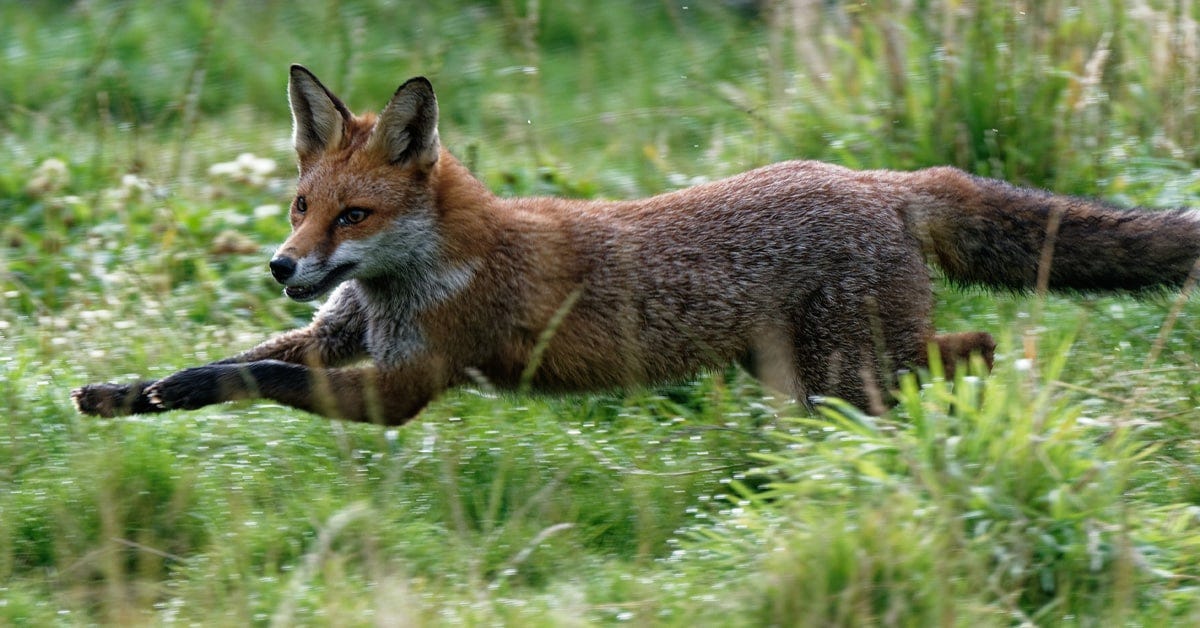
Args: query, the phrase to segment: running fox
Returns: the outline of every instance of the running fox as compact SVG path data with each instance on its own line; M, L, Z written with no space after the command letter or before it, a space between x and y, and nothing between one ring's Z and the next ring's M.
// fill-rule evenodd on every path
M270 261L270 271L289 298L307 302L333 292L308 326L277 337L238 355L150 382L87 385L71 394L80 412L103 416L191 409L233 400L263 398L329 417L396 425L408 421L443 390L482 379L499 388L552 392L599 390L670 381L737 361L768 385L804 401L834 395L875 413L884 411L895 372L925 366L934 347L949 366L976 353L990 365L995 344L987 333L936 335L931 326L932 289L926 260L933 260L953 282L1020 290L1041 286L1071 291L1143 291L1183 286L1200 255L1200 214L1187 210L1120 209L1094 200L1058 196L940 167L910 172L853 170L812 160L777 163L722 180L641 200L588 201L553 198L497 198L439 143L437 102L429 81L416 77L401 85L380 114L355 115L308 70L297 65L290 70L289 93L299 165L298 190L289 210L293 232Z

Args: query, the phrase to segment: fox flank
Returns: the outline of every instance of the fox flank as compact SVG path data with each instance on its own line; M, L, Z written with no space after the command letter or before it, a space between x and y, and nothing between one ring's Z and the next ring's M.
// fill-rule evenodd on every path
M304 301L327 297L310 324L223 360L174 373L160 380L88 385L71 393L80 412L107 417L195 408L241 399L267 399L326 417L393 425L405 423L445 390L484 378L497 388L557 392L602 390L675 381L736 361L768 385L801 401L837 396L875 414L886 410L897 370L926 367L934 345L949 369L976 354L990 366L995 345L988 333L935 334L931 321L933 297L927 261L938 265L953 282L1002 288L1144 293L1181 287L1195 270L1200 252L1200 219L1195 211L1131 209L1019 187L945 167L910 172L860 171L812 161L783 162L687 189L640 200L612 201L496 197L439 143L437 101L429 81L417 77L402 84L379 114L355 115L306 68L292 65L288 91L300 174L290 212L292 231L268 265L289 298Z

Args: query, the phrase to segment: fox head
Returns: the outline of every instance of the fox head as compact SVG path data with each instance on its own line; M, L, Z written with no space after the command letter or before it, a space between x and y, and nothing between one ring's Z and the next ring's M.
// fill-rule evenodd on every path
M294 64L290 70L289 99L294 124L293 141L299 160L298 191L289 211L293 231L270 261L270 270L290 298L301 301L319 298L347 279L365 279L420 273L435 263L438 245L434 200L429 181L439 160L438 107L431 84L423 77L414 78L401 85L381 113L356 116L306 68Z

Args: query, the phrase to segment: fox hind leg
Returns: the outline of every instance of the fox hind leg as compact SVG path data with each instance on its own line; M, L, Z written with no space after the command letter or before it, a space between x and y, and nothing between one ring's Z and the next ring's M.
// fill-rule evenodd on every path
M782 390L793 392L798 400L808 404L819 402L822 397L836 397L874 414L882 414L890 404L889 394L894 378L895 366L906 361L906 356L892 353L888 327L872 314L866 300L850 298L843 291L823 290L811 296L793 316L791 332L786 339L787 357L771 352L778 360L787 360L786 369L777 365L776 370L789 376L787 380L776 383L779 378L764 377L764 382L772 385L791 384ZM757 354L769 354L763 350L757 350Z
M977 356L981 358L989 371L993 368L996 343L992 336L985 332L960 332L939 334L933 337L932 344L936 345L941 359L945 376L950 380L954 377L956 366L962 364L969 364L972 357ZM924 365L928 365L928 355Z

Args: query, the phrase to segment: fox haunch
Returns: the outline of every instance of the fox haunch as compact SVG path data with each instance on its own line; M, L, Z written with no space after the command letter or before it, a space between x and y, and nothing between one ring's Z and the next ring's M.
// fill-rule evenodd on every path
M80 412L104 416L196 408L232 400L263 398L332 418L404 424L442 391L483 378L498 388L554 392L601 390L673 381L734 361L798 401L834 395L873 412L883 411L897 370L926 367L933 346L950 368L976 354L990 366L995 345L987 332L935 335L931 321L933 299L928 260L955 282L1011 289L1142 292L1180 287L1187 281L1200 255L1200 216L1195 211L1122 209L1094 200L1053 195L941 167L911 172L853 170L812 160L777 163L723 180L641 200L613 201L496 197L439 143L437 102L429 81L419 77L402 84L380 114L355 115L305 68L293 65L288 85L300 175L290 214L293 231L270 262L270 271L291 299L310 300L330 295L309 326L281 335L239 355L148 382L89 385L72 392Z

